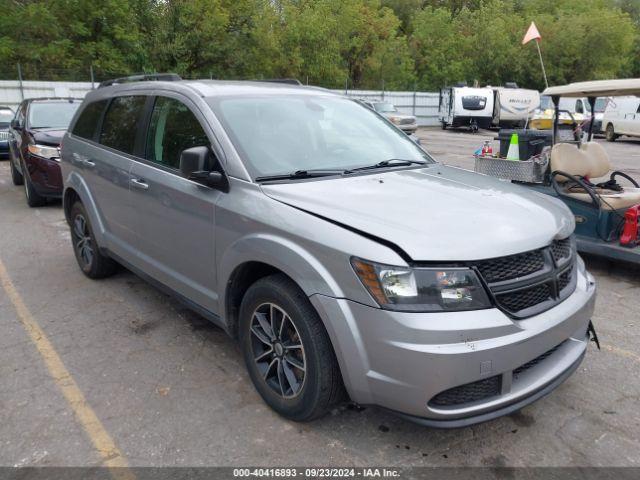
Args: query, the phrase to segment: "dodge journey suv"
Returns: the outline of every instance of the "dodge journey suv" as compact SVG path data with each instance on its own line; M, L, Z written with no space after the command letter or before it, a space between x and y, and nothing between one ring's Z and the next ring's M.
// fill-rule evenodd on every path
M62 142L63 201L77 263L90 279L110 275L120 263L220 326L239 342L251 380L266 403L283 416L300 421L318 418L340 399L377 405L429 426L456 427L484 421L519 409L555 389L576 370L587 350L587 333L595 297L595 284L575 250L573 217L564 205L553 199L492 178L440 164L380 115L348 99L317 88L275 83L203 81L134 81L122 79L88 93Z

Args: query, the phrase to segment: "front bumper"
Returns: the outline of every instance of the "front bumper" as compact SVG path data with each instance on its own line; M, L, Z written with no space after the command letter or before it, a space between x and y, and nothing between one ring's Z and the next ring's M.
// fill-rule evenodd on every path
M9 142L6 140L0 140L0 155L9 155Z
M575 370L584 356L588 341L586 331L594 307L596 287L588 273L578 272L576 291L562 303L538 315L522 320L513 320L497 309L432 314L393 312L367 306L347 300L314 295L310 298L323 319L332 339L348 391L353 401L363 404L375 404L427 425L441 427L460 427L488 420L521 408L553 390ZM446 405L433 403L436 396L452 389L492 378L499 384L497 392L482 398Z
M400 129L409 134L413 133L417 130L417 126L416 122L411 124L401 124L397 125Z

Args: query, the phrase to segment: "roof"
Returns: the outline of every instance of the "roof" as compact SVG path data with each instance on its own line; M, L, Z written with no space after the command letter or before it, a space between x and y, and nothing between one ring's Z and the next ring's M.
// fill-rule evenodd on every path
M559 86L549 87L543 91L543 95L570 97L588 97L611 96L617 96L640 95L640 78L626 79L607 80L580 82Z
M331 95L335 95L331 92L323 88L286 83L269 81L242 81L200 80L188 80L174 83L186 85L196 91L204 97L228 95L263 95L261 94L289 95L293 94L300 95L316 95L320 94Z

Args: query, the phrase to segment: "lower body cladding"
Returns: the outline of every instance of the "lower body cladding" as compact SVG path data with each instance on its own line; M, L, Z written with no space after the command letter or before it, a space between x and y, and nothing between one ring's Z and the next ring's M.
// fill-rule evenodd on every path
M558 305L538 315L521 320L513 320L498 309L440 313L411 313L383 310L347 300L318 295L309 297L328 328L340 364L346 388L355 403L378 405L424 425L445 428L463 427L495 418L516 411L551 391L565 380L577 368L585 354L588 342L587 329L594 308L596 287L589 274L579 272L575 292Z
M28 172L29 178L34 188L39 195L54 198L60 198L62 195L63 185L60 165L58 161L44 158L33 155L29 155L25 162Z

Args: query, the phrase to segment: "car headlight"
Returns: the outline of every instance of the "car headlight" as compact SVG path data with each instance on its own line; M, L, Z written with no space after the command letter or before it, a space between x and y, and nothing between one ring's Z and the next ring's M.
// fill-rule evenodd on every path
M395 124L399 124L401 120L401 118L396 116L392 116L388 117L391 122Z
M383 265L352 257L351 263L357 275L367 290L382 308L402 311L431 312L473 310L492 307L491 302L484 288L474 270L468 268L446 267L412 268Z
M44 158L51 159L58 161L60 160L60 152L58 147L54 147L35 144L36 145L29 145L28 150L30 153Z

